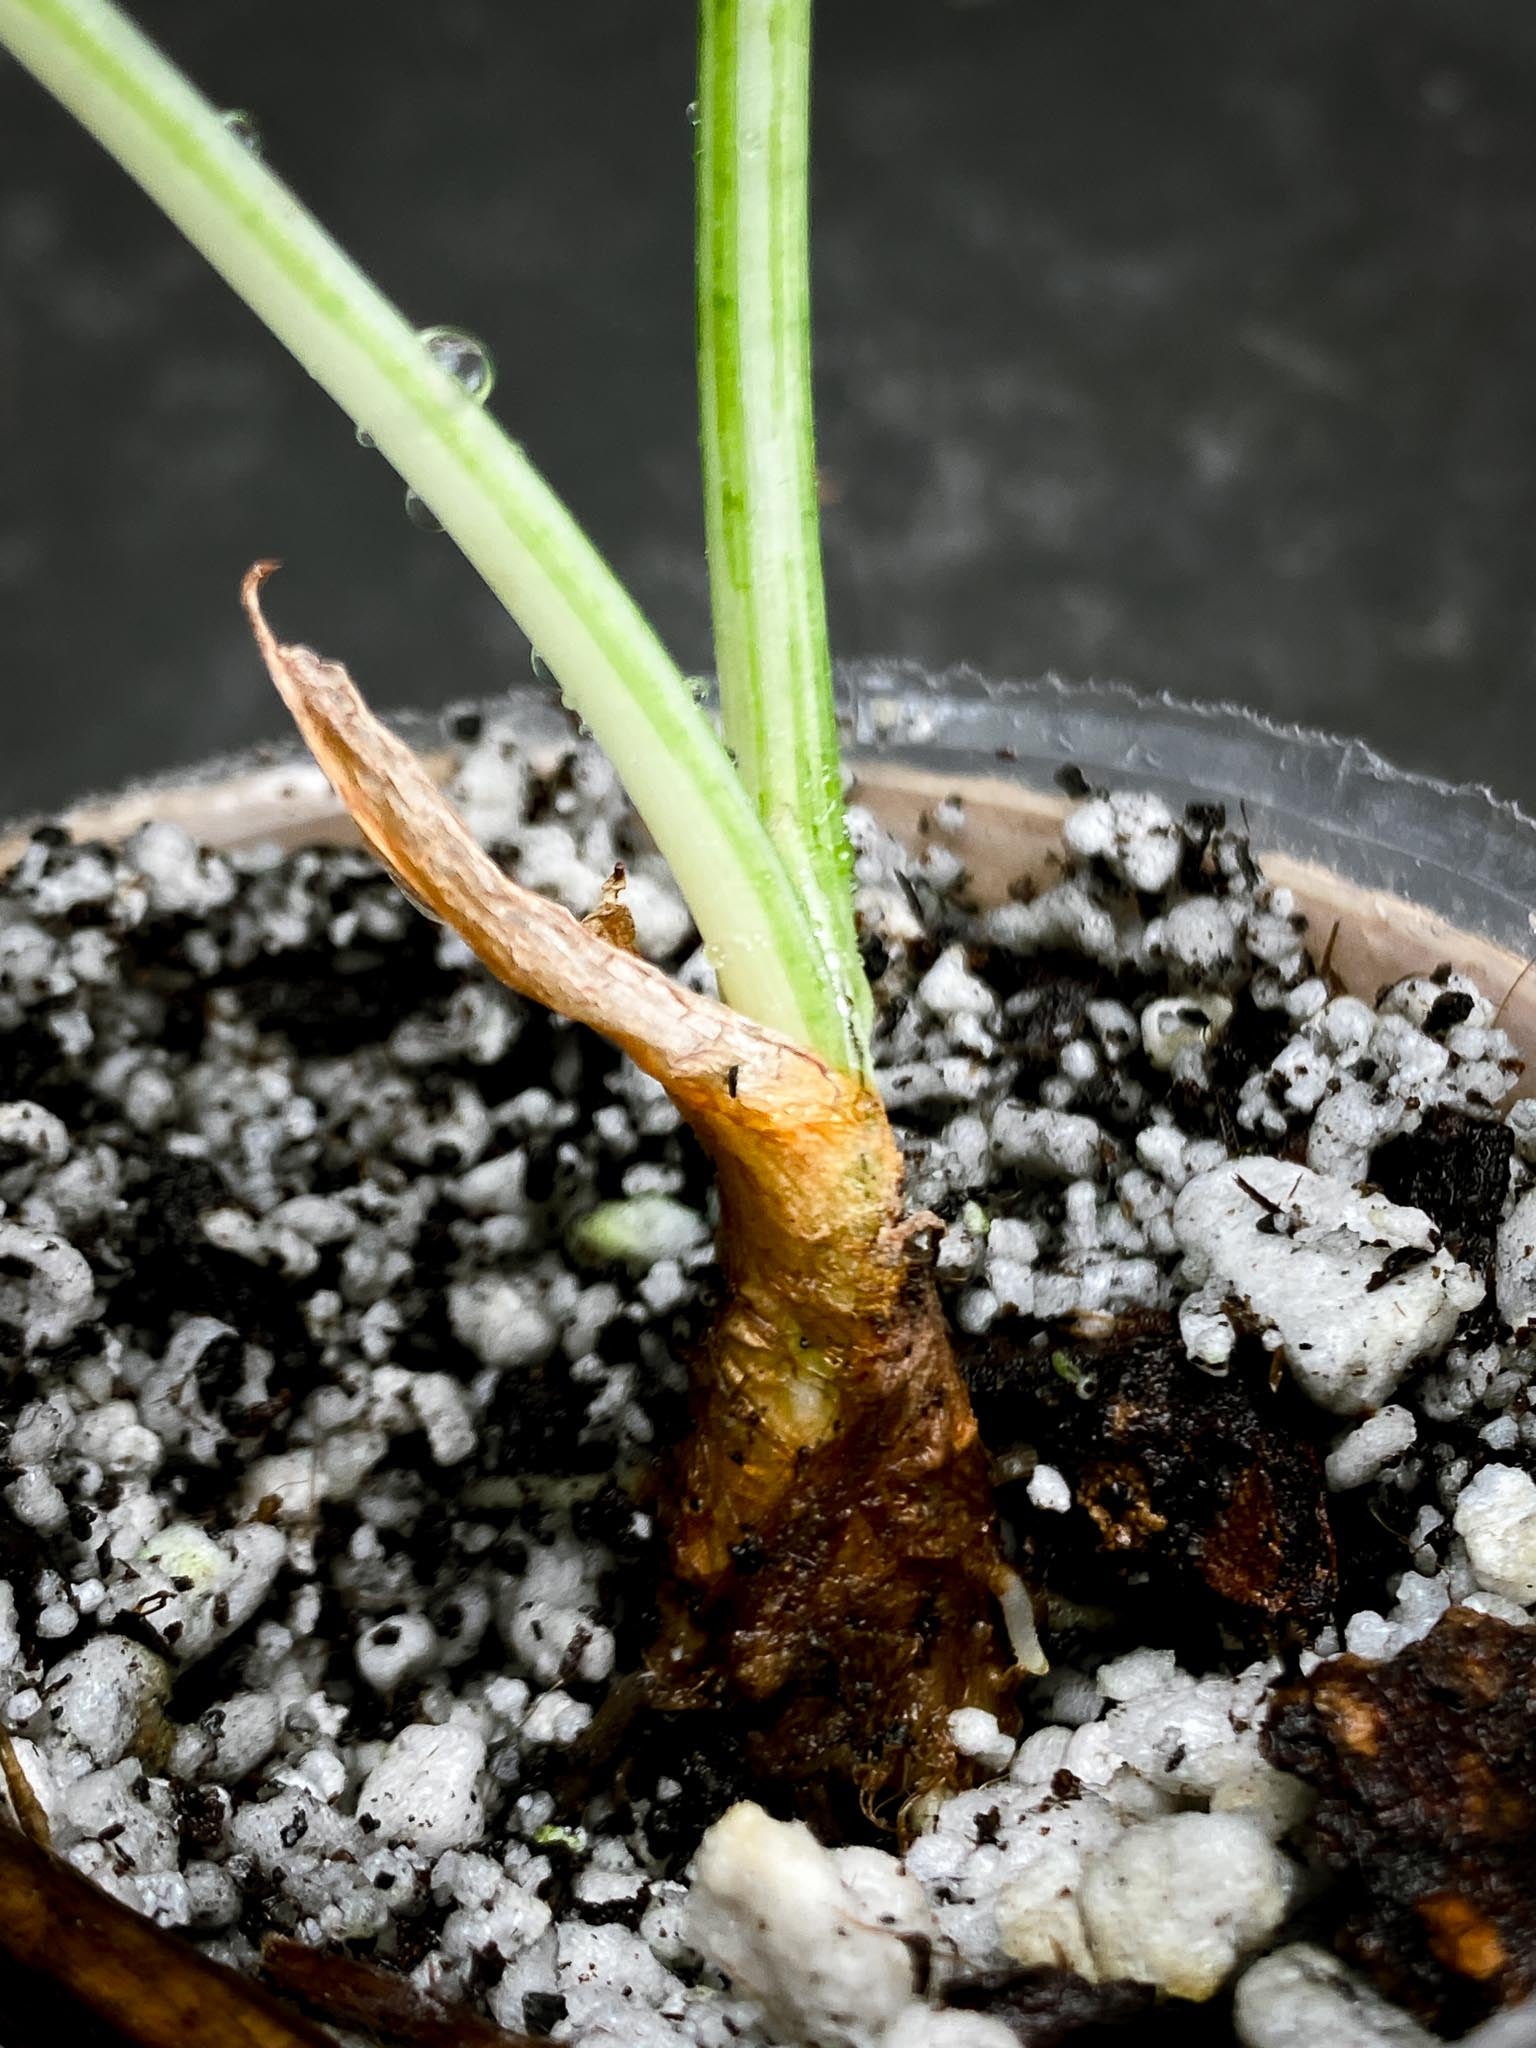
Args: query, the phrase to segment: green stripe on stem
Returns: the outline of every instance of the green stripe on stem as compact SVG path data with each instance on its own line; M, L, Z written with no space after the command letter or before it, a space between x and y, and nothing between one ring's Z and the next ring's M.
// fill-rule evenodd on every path
M811 0L701 0L697 123L697 311L706 523L719 684L726 740L822 944L859 1041L868 1029L870 996L856 941L822 572L811 384L808 197Z
M525 632L616 766L689 902L732 1004L842 1065L851 1057L845 1002L798 897L711 725L631 598L519 447L430 356L410 326L185 78L108 0L0 0L0 40L122 164L418 493Z

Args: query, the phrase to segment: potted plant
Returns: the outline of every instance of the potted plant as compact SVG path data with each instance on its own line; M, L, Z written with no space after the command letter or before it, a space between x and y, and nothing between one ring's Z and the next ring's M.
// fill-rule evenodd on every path
M274 871L213 868L153 827L93 881L46 836L20 858L20 925L96 904L163 919L235 903L218 960L179 936L175 958L143 961L150 1033L186 998L190 966L221 991L207 1028L272 1089L277 1057L321 1060L287 1121L224 1103L199 1050L197 1128L155 1186L175 1201L201 1160L200 1264L155 1365L95 1357L18 1418L25 1525L62 1542L71 1507L49 1464L74 1458L92 1537L114 1477L146 1478L168 1460L174 1518L107 1550L83 1609L61 1584L29 1626L66 1643L5 1757L17 1818L39 1837L61 1816L76 1866L154 1909L156 1886L117 1864L123 1774L195 1807L217 1853L161 1916L251 1959L250 1906L358 1943L460 2001L494 1977L491 2011L506 2024L612 2039L616 2021L570 1988L626 1999L684 1935L665 1921L676 1880L647 1877L623 1802L641 1759L623 1721L699 1719L738 1752L743 1781L830 1832L870 1819L916 1837L905 1873L880 1850L828 1856L801 1825L738 1802L708 1835L685 1934L755 2001L720 2023L766 2039L896 2044L1041 2038L1135 2017L1154 1995L1210 1999L1273 1942L1304 1892L1282 1843L1305 1823L1296 1774L1313 1781L1334 1834L1370 1805L1308 1670L1292 1675L1268 1754L1246 1739L1274 1673L1263 1652L1322 1643L1335 1608L1340 1511L1329 1513L1322 1459L1344 1494L1384 1482L1408 1498L1416 1422L1391 1394L1457 1342L1466 1352L1494 1261L1505 1333L1525 1298L1504 1210L1514 1134L1490 1119L1516 1070L1492 1004L1448 968L1390 997L1377 1018L1312 959L1289 892L1254 868L1246 836L1211 808L1109 796L1080 779L1060 886L1031 888L1015 841L1002 858L1012 897L982 911L955 847L984 805L946 779L924 791L917 876L862 826L862 923L856 922L816 540L805 255L808 11L802 0L708 0L701 11L698 335L721 734L549 488L479 402L487 394L464 337L414 332L106 0L0 0L0 36L135 175L393 463L527 631L623 781L704 941L689 982L637 952L617 866L582 918L527 884L539 809L573 798L579 749L532 773L523 880L479 844L413 752L370 716L344 671L272 632L262 608L265 563L243 591L258 649L327 777L399 886L519 996L592 1029L633 1062L700 1139L714 1171L718 1300L692 1329L690 1421L636 1513L664 1532L644 1668L584 1734L585 1782L544 1776L518 1797L518 1826L499 1867L474 1845L535 1749L569 1748L615 1669L567 1536L501 1574L499 1628L527 1678L499 1678L471 1597L447 1622L406 1594L393 1532L421 1525L421 1504L370 1478L396 1434L449 1470L475 1456L477 1427L515 1442L535 1406L560 1315L588 1339L570 1364L630 1401L635 1374L595 1346L680 1308L699 1272L699 1209L675 1198L697 1184L655 1099L617 1081L609 1149L633 1162L566 1234L578 1268L645 1276L636 1295L544 1275L539 1300L484 1267L488 1250L523 1257L534 1211L558 1210L560 1103L528 1085L492 1105L513 1148L491 1148L488 1104L454 1062L498 1068L517 1022L414 1017L397 990L385 1029L395 1059L447 1068L440 1114L407 1134L322 1063L346 975L252 999L253 967L283 916L253 931L242 892ZM38 1842L7 1841L17 1899L34 1897L11 1952L138 2037L307 2039L300 2024L97 1899L89 1907ZM43 1045L8 1139L20 1204L9 1319L48 1357L94 1313L90 1262L68 1240L60 1062L86 1047ZM1519 1466L1483 1456L1469 1511L1414 1524L1417 1573L1474 1589L1484 1614L1441 1657L1517 1666ZM1454 2020L1526 1988L1524 1955L1459 1865L1423 1981L1396 1928L1379 1957L1419 2008ZM332 2019L423 2039L469 2015L413 2000L367 1963L320 1975L300 1945L266 1952L268 1967ZM291 1716L271 1706L305 1669L329 1597L383 1616L356 1643L356 1677L386 1703L349 1748L323 1683ZM293 1307L250 1306L260 1358L204 1360L248 1304L228 1260L301 1282L334 1268L293 1343L357 1354L333 1391L306 1385L283 1349ZM422 1235L410 1184L477 1221L442 1228L427 1313L472 1370L471 1398L411 1347L393 1291ZM1237 1669L1194 1680L1163 1650L1117 1642L1116 1600L1128 1587L1191 1602L1191 1655ZM95 1080L134 1129L173 1117L133 1003ZM272 1160L315 1139L333 1089L368 1190L287 1193ZM1315 1950L1273 1958L1269 1991L1238 2002L1245 2039L1263 2041L1272 2008L1363 1999ZM573 1927L617 1898L649 1913L645 1936L593 1946L549 1923L552 1858L572 1859ZM393 931L355 867L319 878L337 954ZM193 1728L185 1672L255 1623L218 1726ZM475 1502L506 1509L532 1481L481 1469L445 1541L480 1598ZM87 1910L135 1988L54 1936ZM34 1010L91 949L23 960ZM652 1858L684 1786L657 1772L644 1795ZM209 1131L244 1146L236 1201L217 1200ZM228 1714L273 1721L239 1772L225 1753ZM307 1558L310 1586L278 1624L263 1604ZM236 1525L190 1467L240 1479ZM1412 1614L1355 1637L1408 1655ZM994 1483L1007 1487L1026 1586L999 1529ZM325 1532L355 1515L346 1558L316 1569ZM257 1770L263 1793L236 1824L230 1784ZM49 1778L42 1717L64 1727L62 1777ZM1369 1707L1331 1677L1346 1737ZM545 1041L552 1076L581 1066L559 1031ZM1492 1739L1469 1711L1466 1755L1487 1768ZM665 1984L642 2002L657 2040L670 2025ZM1192 1756L1183 1734L1214 1713L1225 1731ZM443 1919L441 1947L412 1956L412 1926ZM224 1448L232 1404L261 1449ZM935 1284L950 1281L966 1375ZM1043 1680L1017 1745L1022 1679ZM235 1373L216 1417L203 1388Z

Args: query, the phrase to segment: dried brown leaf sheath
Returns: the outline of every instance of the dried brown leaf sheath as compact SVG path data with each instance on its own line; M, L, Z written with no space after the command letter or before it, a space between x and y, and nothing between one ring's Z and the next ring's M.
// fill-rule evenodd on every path
M261 1948L261 1971L277 1987L330 2026L359 2030L371 2039L401 2044L401 2048L535 2048L534 2036L510 2033L464 2007L444 2005L392 1970L283 1936L268 1936Z
M957 1763L946 1722L954 1708L975 1704L1008 1714L1012 1675L997 1599L1017 1586L1001 1557L983 1453L931 1280L901 1206L901 1159L878 1096L801 1047L672 981L661 971L502 874L405 746L371 716L343 668L274 639L258 597L271 565L259 564L245 578L243 597L262 656L307 742L374 850L410 892L453 927L506 985L602 1033L663 1085L709 1151L719 1175L726 1304L694 1363L694 1430L671 1472L666 1510L674 1575L655 1669L663 1698L676 1705L729 1701L752 1710L760 1761L778 1775L852 1780L867 1803L899 1799L954 1778Z
M0 1826L0 1959L7 1966L0 1978L9 2010L28 2008L53 2019L55 2039L69 2041L81 2016L87 2016L138 2048L334 2048L329 2037L247 1978L200 1955L181 1935L161 1929L10 1827Z

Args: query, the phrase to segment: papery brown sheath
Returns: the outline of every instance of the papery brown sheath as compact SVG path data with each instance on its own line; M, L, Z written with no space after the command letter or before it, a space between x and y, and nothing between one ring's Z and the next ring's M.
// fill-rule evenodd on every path
M922 1220L904 1214L901 1157L878 1095L804 1048L699 994L501 872L406 746L371 715L343 667L276 640L262 613L259 591L274 564L250 570L242 594L259 649L302 734L372 849L413 897L453 928L507 987L601 1033L665 1088L718 1170L724 1304L692 1362L692 1431L667 1471L662 1509L671 1567L652 1667L657 1697L668 1706L729 1705L744 1720L755 1765L779 1779L852 1784L867 1809L890 1814L961 1775L948 1717L971 1705L1011 1718L1017 1656L1039 1665L1028 1599L1002 1556L983 1451L932 1280Z

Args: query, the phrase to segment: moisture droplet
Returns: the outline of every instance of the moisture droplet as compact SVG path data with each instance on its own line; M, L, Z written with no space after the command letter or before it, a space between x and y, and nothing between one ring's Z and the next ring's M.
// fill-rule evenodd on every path
M591 729L578 713L576 707L566 692L562 688L560 701L566 712L575 720L578 737L584 741L589 740L593 737Z
M263 139L255 116L248 110L241 108L232 108L223 112L222 119L225 128L254 155L260 158L264 153Z
M493 360L483 343L463 330L445 326L434 326L419 330L417 338L434 358L460 385L468 397L478 405L484 405L494 387L495 371ZM407 493L407 509L414 522L431 531L442 531L440 524L429 513L427 526L412 507L421 505L414 493ZM361 448L372 450L378 444L365 427L356 426L354 439Z
M418 530L428 533L442 533L442 524L435 514L414 489L407 488L404 501L407 517Z
M688 123L695 129L699 127L701 118L697 99L688 103L686 111Z
M444 920L414 892L403 884L397 882L396 886L400 894L416 912L431 923L442 925Z
M533 676L540 681L552 680L551 673L540 654L536 648L530 648L530 665Z
M495 367L488 349L475 337L463 330L448 326L431 326L419 331L418 338L439 365L449 373L475 403L483 405L490 396L495 380Z
M393 884L403 898L423 917L436 924L442 924L443 920L436 911L429 907L404 881L390 863L381 859L381 863Z

